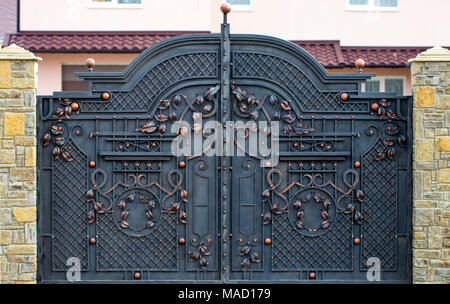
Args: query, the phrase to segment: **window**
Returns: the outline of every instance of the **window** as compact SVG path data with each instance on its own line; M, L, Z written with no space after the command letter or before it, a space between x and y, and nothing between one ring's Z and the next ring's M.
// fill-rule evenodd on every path
M365 86L363 83L363 91L370 92L394 92L398 95L404 95L404 88L405 78L397 77L375 77L366 81Z
M231 5L232 9L232 10L236 10L239 11L239 10L243 11L248 10L252 10L252 5L251 0L228 0L225 2L227 2Z
M399 0L346 0L346 8L347 10L356 11L398 11L399 9Z
M143 8L142 4L143 0L88 0L88 7L93 8Z
M88 83L74 75L75 72L86 72L87 70L86 66L82 65L62 65L62 91L88 91ZM97 64L94 68L94 72L120 72L128 66L124 65L105 65Z

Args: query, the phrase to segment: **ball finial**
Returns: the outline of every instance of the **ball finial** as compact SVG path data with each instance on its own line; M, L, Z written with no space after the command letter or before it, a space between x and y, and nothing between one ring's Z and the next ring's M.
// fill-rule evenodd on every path
M355 61L355 66L358 68L359 72L362 72L362 68L363 69L365 65L365 61L362 59L360 58Z
M226 2L224 3L220 6L220 8L223 14L227 14L231 11L231 7L229 3Z
M92 58L87 58L85 61L85 65L87 66L89 71L93 71L92 70L95 64L95 60Z

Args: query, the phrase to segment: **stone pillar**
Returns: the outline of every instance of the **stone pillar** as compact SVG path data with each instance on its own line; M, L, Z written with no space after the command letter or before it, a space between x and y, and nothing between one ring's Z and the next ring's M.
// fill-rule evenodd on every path
M36 57L30 52L15 45L0 49L0 283L36 283L36 239L36 112L37 62L40 58Z
M439 47L435 47L419 54L416 58L411 60L412 85L414 94L413 117L414 140L413 171L413 202L414 206L413 215L413 282L418 283L450 283L450 150L450 51Z

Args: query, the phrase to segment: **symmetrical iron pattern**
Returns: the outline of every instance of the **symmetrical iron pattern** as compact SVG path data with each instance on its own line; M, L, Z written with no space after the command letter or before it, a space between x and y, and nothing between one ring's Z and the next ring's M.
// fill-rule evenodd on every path
M53 251L53 269L58 270L68 269L66 263L69 257L76 257L80 259L82 270L88 269L88 264L87 213L88 207L85 201L84 194L87 188L87 169L88 171L87 157L74 143L70 138L62 148L63 151L70 151L73 160L68 161L63 158L59 158L53 161L53 210Z
M390 93L362 93L362 83L371 76L364 74L329 74L306 52L293 44L269 37L250 35L231 35L225 16L221 34L192 35L174 38L156 45L144 52L122 73L80 73L80 77L89 82L89 92L62 92L39 97L39 232L39 282L64 282L73 257L79 258L83 280L95 281L228 282L254 281L259 282L366 281L369 258L379 259L384 282L408 282L410 278L410 220L407 216L410 205L410 99ZM273 163L267 155L249 153L251 125L276 121L280 126L266 125L258 137L267 143L279 136L278 164ZM172 144L178 135L199 136L203 141L201 155L177 154ZM208 132L202 129L206 123L215 121L220 128L232 121L243 130L233 129L233 143L226 136L218 142L207 142ZM225 153L208 155L224 141ZM173 129L176 122L190 123ZM234 152L229 151L226 144L231 142Z
M254 78L272 81L283 86L287 90L293 94L298 101L303 112L369 112L368 102L356 102L344 103L339 98L339 92L321 93L310 79L298 68L294 65L283 59L275 56L261 53L255 53L233 52L233 77L238 78Z
M211 78L217 78L218 74L217 67L217 53L202 52L198 53L190 53L174 56L160 63L149 71L134 87L130 92L119 92L113 95L110 101L104 102L84 102L83 112L114 112L118 111L133 112L143 112L148 111L153 102L155 102L155 98L171 85L186 79Z
M362 253L361 266L367 269L367 260L371 257L380 257L381 267L384 270L397 270L397 180L397 160L385 157L379 160L379 151L383 151L387 149L382 140L378 139L375 145L364 155L362 165L362 178L363 190L365 194L365 202L362 206L362 214L365 220L362 225L362 241L361 239Z

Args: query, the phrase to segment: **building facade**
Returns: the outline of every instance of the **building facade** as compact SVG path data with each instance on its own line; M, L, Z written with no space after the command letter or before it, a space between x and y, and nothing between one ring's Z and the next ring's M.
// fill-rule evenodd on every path
M450 41L445 41L450 23L444 14L450 7L448 1L432 0L433 4L423 7L423 2L418 0L408 1L395 0L387 1L364 0L360 1L349 0L303 1L288 0L276 5L269 1L257 0L230 0L234 14L230 14L231 33L243 33L269 35L290 40L306 49L330 72L353 72L355 59L361 58L366 61L366 72L377 73L376 78L368 82L367 91L395 91L400 94L411 95L411 81L408 60L433 45L450 45ZM50 0L38 2L30 0L21 0L18 6L17 31L8 30L3 46L14 43L35 53L43 59L39 72L39 94L48 94L54 91L86 89L86 85L72 75L74 71L85 71L83 64L87 56L96 59L96 71L120 71L145 49L157 42L181 34L219 32L221 14L216 10L222 0L163 1L159 0L63 0Z

